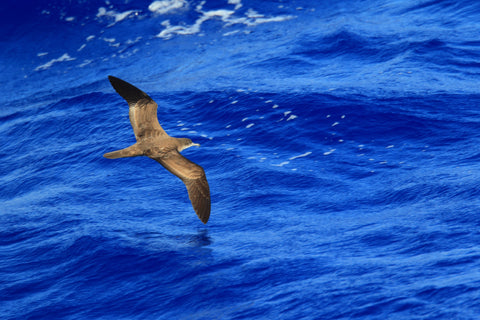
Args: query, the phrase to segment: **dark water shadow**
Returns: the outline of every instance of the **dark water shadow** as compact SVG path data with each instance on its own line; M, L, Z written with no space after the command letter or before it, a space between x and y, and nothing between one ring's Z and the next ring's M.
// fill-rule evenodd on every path
M203 229L199 229L196 234L190 236L188 240L188 245L199 248L201 247L205 247L211 245L213 242L212 238L209 235L209 230L205 228Z

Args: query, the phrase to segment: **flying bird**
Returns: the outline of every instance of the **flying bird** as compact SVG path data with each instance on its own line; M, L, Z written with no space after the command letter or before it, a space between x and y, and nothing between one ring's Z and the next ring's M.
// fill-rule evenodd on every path
M124 149L103 154L105 158L111 159L140 156L146 156L158 162L170 172L182 180L186 186L191 203L197 215L204 224L208 221L210 215L211 205L209 187L204 170L202 167L187 159L180 154L181 151L192 146L201 146L186 138L177 138L169 136L160 125L157 116L157 103L149 96L144 92L127 82L113 76L109 76L109 81L117 93L126 100L129 106L129 116L136 140L136 143Z

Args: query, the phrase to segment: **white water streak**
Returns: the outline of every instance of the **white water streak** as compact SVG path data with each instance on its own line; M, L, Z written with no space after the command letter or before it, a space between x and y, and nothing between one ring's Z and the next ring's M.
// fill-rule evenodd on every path
M60 62L67 61L71 61L77 59L71 57L66 53L60 57L56 59L53 59L46 63L35 68L35 71L45 70L50 68L53 64Z
M266 17L249 8L244 17L234 17L235 12L243 6L240 0L230 0L228 4L235 4L234 10L218 9L217 10L203 11L203 3L199 4L195 10L202 14L194 23L195 24L189 26L177 25L171 25L169 20L162 21L162 25L166 28L156 36L166 40L171 38L175 35L190 35L199 33L201 30L201 25L206 21L213 19L219 19L225 23L225 28L237 24L242 24L250 27L265 23L274 22L280 22L292 19L294 16L288 16ZM163 8L169 8L168 3L171 3L171 7L180 7L180 1L156 1L149 6L150 11L154 11L150 7L154 4L153 8L157 12Z
M292 160L308 156L309 155L313 153L311 152L306 152L306 153L296 156L289 158L289 160Z
M183 8L188 6L188 3L184 0L164 0L162 1L155 1L151 3L148 7L148 9L152 12L159 14L165 14L175 10Z

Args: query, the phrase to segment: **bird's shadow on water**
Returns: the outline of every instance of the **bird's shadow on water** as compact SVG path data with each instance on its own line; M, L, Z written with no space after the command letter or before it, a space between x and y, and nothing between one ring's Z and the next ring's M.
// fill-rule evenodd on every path
M184 235L180 236L181 240L177 239L178 245L176 251L182 258L187 260L190 267L194 266L197 267L202 267L208 266L214 263L213 252L212 248L209 247L213 242L212 238L209 235L208 229L199 229L196 234Z
M190 235L187 243L189 246L201 248L199 247L205 247L211 245L213 242L211 238L208 233L209 233L209 229L204 228L202 229L197 230L197 234L191 235Z
M184 233L168 234L161 232L154 232L150 231L144 232L135 232L132 236L124 238L123 246L132 247L144 254L152 255L162 257L166 255L170 256L169 260L176 259L180 262L185 259L191 262L193 261L195 265L207 265L212 263L212 255L213 249L209 247L213 242L208 229L202 229L196 230L196 233Z
M138 246L146 245L146 246L150 245L155 244L160 247L163 247L162 244L168 247L176 247L177 249L186 248L203 248L208 246L212 244L213 240L209 234L209 230L205 228L196 230L198 231L194 234L168 234L161 232L153 232L149 231L141 232L135 232L133 236L136 240Z

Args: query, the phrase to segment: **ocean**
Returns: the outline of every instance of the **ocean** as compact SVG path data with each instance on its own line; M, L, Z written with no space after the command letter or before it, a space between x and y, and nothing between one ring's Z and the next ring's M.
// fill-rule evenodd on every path
M194 0L130 1L43 0L27 2L7 0L0 5L0 104L0 319L421 319L480 319L480 39L480 1L421 0L309 1ZM158 104L158 120L170 136L189 138L202 146L182 151L183 155L203 167L210 185L212 210L206 226L195 215L183 183L148 157L105 159L102 154L131 145L135 140L128 116L128 105L109 84L108 75L122 78L149 94Z

